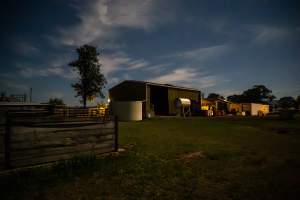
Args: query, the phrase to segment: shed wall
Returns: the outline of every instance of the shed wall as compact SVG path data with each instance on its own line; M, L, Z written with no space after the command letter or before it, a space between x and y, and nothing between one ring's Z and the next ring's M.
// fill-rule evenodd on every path
M178 98L187 98L191 100L199 101L200 96L200 92L199 91L183 90L184 89L169 88L168 91L168 95L169 113L171 115L175 115L177 112L177 110L175 106L175 99Z
M147 85L146 88L146 113L150 113L151 111L151 104L150 99L151 93L151 89L150 85Z
M124 82L109 90L109 96L112 101L142 101L146 100L146 85L145 83L129 82Z
M255 103L251 103L251 115L254 116L258 115L258 112L261 111L265 114L269 113L269 105L259 104Z

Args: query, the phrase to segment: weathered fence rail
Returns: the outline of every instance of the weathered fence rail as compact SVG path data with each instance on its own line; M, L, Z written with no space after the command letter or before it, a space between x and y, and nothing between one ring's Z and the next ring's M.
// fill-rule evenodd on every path
M68 159L78 155L100 154L115 151L118 149L118 122L116 118L112 117L106 121L96 118L62 118L38 117L28 116L30 117L11 116L8 114L4 119L2 116L0 123L0 138L1 142L0 159L0 165L4 168L14 168L39 164Z

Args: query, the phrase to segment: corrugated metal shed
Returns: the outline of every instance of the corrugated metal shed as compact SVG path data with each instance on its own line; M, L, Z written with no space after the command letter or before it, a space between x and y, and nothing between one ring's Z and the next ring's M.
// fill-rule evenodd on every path
M113 87L109 91L109 96L112 101L143 101L143 111L144 117L154 109L155 115L175 115L177 112L175 105L175 98L187 98L193 101L200 101L201 93L199 90L191 88L176 86L168 84L161 84L157 83L140 81L131 80L127 80L120 83Z

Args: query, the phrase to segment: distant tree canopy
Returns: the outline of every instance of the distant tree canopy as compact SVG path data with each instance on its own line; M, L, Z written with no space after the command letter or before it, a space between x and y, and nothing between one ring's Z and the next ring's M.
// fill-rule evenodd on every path
M273 94L272 96L272 91L263 85L254 85L253 87L245 91L240 95L232 95L227 97L227 100L230 101L238 103L244 103L248 102L259 103L268 103L268 104L273 101L272 100L276 98Z
M68 64L72 67L79 73L80 77L77 83L71 85L77 93L76 97L80 96L82 98L83 106L86 107L87 100L91 100L98 96L103 98L105 97L102 91L106 83L106 80L104 76L100 71L101 64L99 63L98 56L100 55L97 51L96 47L88 45L84 45L76 50L78 54L78 59Z
M1 103L3 101L8 101L8 97L7 97L5 92L1 92L0 95L0 99Z
M216 100L217 99L224 99L224 97L219 94L215 93L210 93L207 98L210 99Z
M295 109L300 109L300 95L298 95L296 99L296 104L297 108Z
M65 104L62 99L56 98L50 98L48 102L48 104L54 106L61 105L65 105Z
M238 95L234 94L235 95L231 95L227 97L227 100L232 102L239 103L244 102L243 96L242 95Z
M294 98L289 96L290 97L283 97L279 99L278 104L279 107L285 110L293 108L296 108L297 103L295 99Z

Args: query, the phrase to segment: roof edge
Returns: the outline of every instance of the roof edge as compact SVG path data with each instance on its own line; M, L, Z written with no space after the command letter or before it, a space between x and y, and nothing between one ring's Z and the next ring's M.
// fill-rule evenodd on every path
M188 90L194 91L201 92L200 90L194 88L190 88L186 87L178 86L170 84L165 84L157 83L146 81L130 80L125 80L123 81L109 89L110 90L125 82L132 82L144 84L148 85L159 86L173 88L179 89Z

